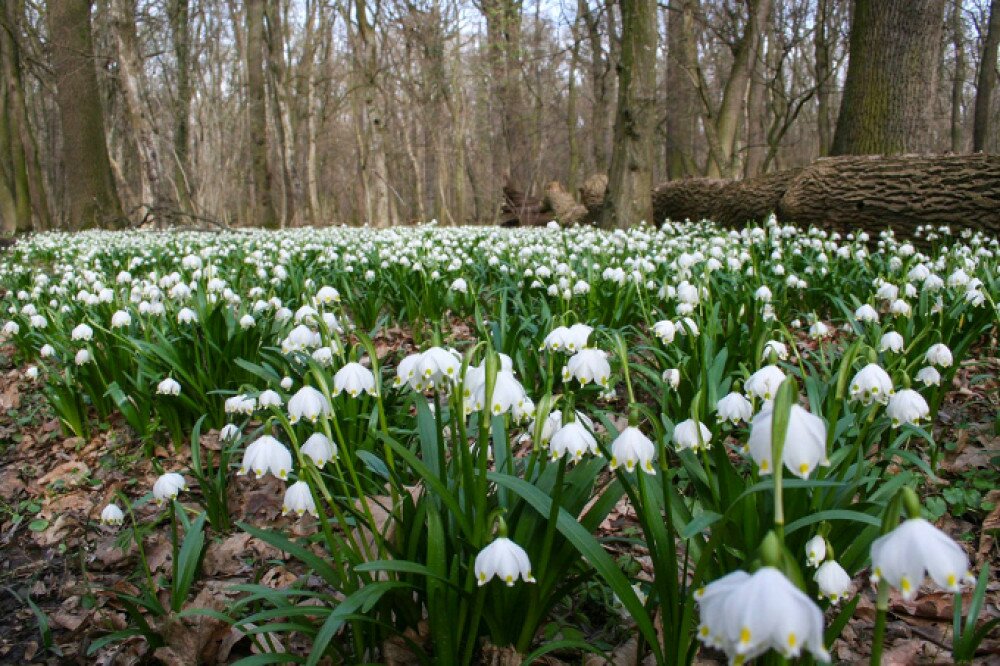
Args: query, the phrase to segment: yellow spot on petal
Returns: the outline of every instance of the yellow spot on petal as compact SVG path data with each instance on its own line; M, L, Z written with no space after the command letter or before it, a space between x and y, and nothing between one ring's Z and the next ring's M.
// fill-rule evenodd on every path
M709 635L710 631L708 627L704 625L702 625L702 626L699 631L699 632L702 637L706 637Z
M794 648L797 643L797 638L794 632L790 632L788 636L787 641L789 647Z
M802 463L799 467L800 474L804 475L808 473L809 469L809 465L806 463Z
M761 471L765 472L769 471L769 461L765 459L761 461L760 465Z
M903 577L900 582L900 588L902 592L907 593L911 592L912 586L907 577Z
M751 630L747 627L742 627L740 634L740 643L745 644L749 643L751 639Z
M948 587L955 587L957 584L957 579L956 575L952 573L948 575L947 579L947 583Z

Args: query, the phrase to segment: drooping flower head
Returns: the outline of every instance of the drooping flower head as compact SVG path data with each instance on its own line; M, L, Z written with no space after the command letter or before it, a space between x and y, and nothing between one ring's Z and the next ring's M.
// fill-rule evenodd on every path
M941 588L954 592L960 592L962 583L976 580L969 569L968 555L960 546L943 532L923 518L912 518L903 522L891 532L875 540L870 547L874 581L878 582L883 580L900 591L905 600L913 599L927 575Z
M638 427L628 426L621 431L611 445L611 458L609 462L609 469L614 470L619 466L624 466L630 474L638 465L646 474L656 474L652 462L656 454L656 450L652 441L642 433Z
M482 549L475 559L474 572L479 586L485 585L496 576L509 587L513 586L519 576L525 583L534 583L535 579L532 574L530 561L526 552L523 548L506 537L501 536Z
M808 478L817 465L825 466L829 464L826 455L826 426L820 418L797 405L792 405L789 415L787 432L782 452L782 461L787 469L800 478ZM757 464L762 475L770 474L774 468L772 457L772 440L773 402L764 408L752 421L749 442L749 453Z

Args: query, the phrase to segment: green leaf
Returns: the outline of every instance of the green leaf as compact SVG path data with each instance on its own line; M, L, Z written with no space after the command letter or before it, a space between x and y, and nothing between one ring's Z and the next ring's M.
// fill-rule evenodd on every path
M280 533L275 531L265 530L243 522L238 522L237 526L246 532L283 552L287 552L311 568L329 584L339 588L342 578L341 574L337 571L324 559L318 556L308 548L290 540Z
M187 597L197 571L205 541L204 526L207 514L203 512L197 518L188 528L184 537L178 556L177 579L173 581L171 600L171 606L175 613L180 611Z
M861 523L878 527L882 522L881 518L857 511L836 509L832 509L816 512L799 519L789 524L786 528L786 535L790 534L804 527L825 521L841 520Z
M405 583L388 581L390 582L380 582L365 586L345 598L326 619L316 636L313 643L309 658L306 662L309 666L315 666L322 658L330 641L348 619L358 610L375 602L390 590L413 587Z

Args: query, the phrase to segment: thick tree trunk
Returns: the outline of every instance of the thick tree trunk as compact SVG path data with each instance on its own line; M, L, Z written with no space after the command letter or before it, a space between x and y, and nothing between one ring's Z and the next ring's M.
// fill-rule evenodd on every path
M264 48L264 0L248 0L246 4L246 26L247 108L254 192L254 222L265 228L278 228L279 222L273 199L271 170L268 157L266 101L265 103Z
M831 28L829 22L832 0L818 0L816 14L816 24L814 34L814 50L817 108L817 134L819 145L819 155L823 157L829 154L832 138L832 132L830 112L831 82L832 73L831 64L831 51L830 36Z
M579 15L585 26L590 47L590 70L589 74L592 98L589 128L591 140L591 153L594 168L602 172L607 170L609 162L608 147L608 128L610 115L610 71L609 60L605 55L600 29L600 19L591 11L588 0L578 0L577 6Z
M652 182L652 142L656 96L656 71L655 66L657 39L656 0L622 0L622 42L618 73L619 94L614 130L614 145L601 224L606 227L627 227L643 221L651 221L650 194Z
M698 171L694 161L693 148L697 114L695 93L689 75L684 66L685 40L693 31L692 26L685 26L683 22L693 20L690 8L692 0L670 0L668 6L666 72L666 128L665 154L667 178L671 180L695 175Z
M962 17L962 0L952 0L950 23L955 60L951 96L951 110L950 129L951 151L955 153L963 152L962 112L963 92L965 80L965 62L964 31Z
M1000 45L1000 0L992 0L990 8L990 19L985 39L978 77L974 116L973 150L978 152L986 149L991 127L991 100L997 79L997 58Z
M945 0L855 0L850 41L850 57L842 102L831 154L838 155L899 154L925 151L931 148L930 113L935 92L938 57L940 51Z
M70 228L85 228L105 225L118 226L125 222L113 177L107 148L102 108L98 86L91 29L91 0L60 0L47 3L47 17L52 68L56 86L56 100L60 115L65 218Z
M357 53L355 57L355 74L358 79L357 86L359 122L358 132L363 156L361 162L366 214L364 223L377 227L387 227L395 223L390 189L387 158L385 105L378 82L379 72L378 53L374 30L367 17L367 10L364 0L357 0L355 4L357 27Z
M190 48L189 0L171 0L168 8L176 68L176 89L173 113L174 125L173 143L174 159L174 184L176 195L182 209L191 212L193 188L190 179L189 156L190 115L192 99Z

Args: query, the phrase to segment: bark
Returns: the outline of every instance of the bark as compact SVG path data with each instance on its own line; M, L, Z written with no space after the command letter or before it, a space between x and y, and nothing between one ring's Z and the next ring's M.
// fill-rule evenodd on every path
M246 101L254 192L254 220L261 226L267 228L278 228L279 222L273 201L272 184L272 174L268 156L266 104L265 99L264 54L264 0L246 0L246 47L247 93Z
M618 102L613 135L613 150L601 225L608 227L628 227L643 221L651 221L652 147L656 98L656 71L655 64L657 41L656 0L622 0L622 39L620 59L618 63Z
M832 44L830 42L830 34L831 28L829 20L833 0L818 0L816 14L816 25L814 35L814 60L817 106L817 133L819 145L819 156L823 157L829 154L832 138L831 115L830 107L832 70L831 63Z
M573 31L574 40L570 55L566 116L568 153L567 180L569 190L574 191L577 186L580 168L580 156L577 103L578 93L576 79L576 74L579 63L579 56L580 40L577 34L577 27L574 23Z
M141 221L151 221L161 226L172 218L175 205L164 176L158 143L144 98L146 88L143 61L139 51L134 0L113 0L111 5L114 30L118 54L119 80L141 167L140 206L144 211Z
M363 194L366 214L363 222L376 227L387 227L393 225L394 219L389 183L389 177L386 150L386 115L379 85L378 48L375 39L374 29L367 17L367 8L364 0L356 0L355 7L357 26L357 52L355 61L357 82L358 137L361 143L362 155L361 161Z
M293 145L294 135L289 100L287 70L284 53L285 39L282 23L280 2L270 0L265 3L265 35L268 71L271 78L270 90L272 103L271 108L278 152L283 196L280 211L280 223L282 227L290 226L294 223L297 197L296 192L299 182L294 166Z
M935 92L938 57L940 51L945 0L855 0L850 40L850 56L843 97L831 154L838 155L894 154L924 152L930 149L932 140L930 113Z
M754 55L754 64L751 70L752 74L746 108L746 160L744 166L744 177L751 177L759 174L765 169L765 162L770 146L768 140L772 123L768 123L768 117L766 100L768 83L765 79L765 62L775 66L778 60L774 22L769 16L765 21L767 40L758 40L757 50ZM781 85L780 81L775 84Z
M961 14L962 8L962 0L952 0L952 6L950 19L955 62L952 82L951 101L951 125L950 129L951 151L955 153L963 152L962 119L962 109L965 67L964 30Z
M608 130L610 114L610 67L609 60L605 55L601 37L599 18L591 11L588 0L577 0L578 14L584 25L590 47L590 69L589 76L591 87L592 100L589 127L591 139L591 153L594 165L597 170L603 171L608 168Z
M11 30L13 26L5 17L0 17L0 70L4 84L0 90L0 179L2 183L0 225L4 234L29 230L31 226L31 199L29 190L27 162L19 125L15 113L21 79L15 44L15 33Z
M978 77L974 116L973 143L973 150L977 152L986 150L991 131L991 100L997 81L997 58L1000 45L1000 0L992 0L990 7L990 17L984 44Z
M666 81L665 155L667 178L671 180L694 175L697 171L694 159L694 138L696 131L695 122L697 115L695 92L691 84L691 80L684 66L685 40L694 31L691 26L685 27L684 22L693 20L690 8L692 0L670 0L668 7L667 32Z
M173 139L174 185L178 202L183 211L191 212L193 187L190 178L189 153L190 120L192 97L190 51L190 35L189 0L171 0L168 9L176 68L176 87L173 111Z
M125 222L112 173L105 134L104 115L99 94L91 28L91 0L61 0L47 3L47 16L52 67L56 88L56 101L59 111L61 135L61 162L64 184L63 207L66 223L73 229L103 226L120 226Z

